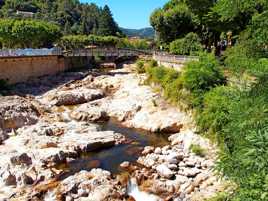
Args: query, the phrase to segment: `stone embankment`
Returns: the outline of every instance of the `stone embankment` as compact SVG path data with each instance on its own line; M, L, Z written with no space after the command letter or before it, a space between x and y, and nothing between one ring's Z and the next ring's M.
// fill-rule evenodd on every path
M113 131L102 131L97 123L108 121L110 117L115 118L125 126L149 131L169 134L170 145L163 147L145 147L136 164L125 162L121 165L137 183L141 191L154 194L156 200L196 200L200 201L212 196L217 192L222 190L223 184L214 174L213 169L216 158L215 148L208 140L196 135L192 119L188 115L169 104L148 86L142 85L146 79L145 75L137 75L128 68L113 71L105 75L90 72L78 73L69 73L40 79L28 84L18 84L14 93L24 95L0 97L0 151L1 155L0 164L0 187L1 185L0 200L59 200L74 201L133 200L139 201L137 197L128 195L128 181L120 176L116 177L106 170L94 169L94 163L91 171L82 170L73 174L61 167L89 152L97 152L107 148L129 143L123 133L117 133ZM192 153L191 148L192 144L202 146L206 153L201 156ZM55 84L53 89L51 82Z

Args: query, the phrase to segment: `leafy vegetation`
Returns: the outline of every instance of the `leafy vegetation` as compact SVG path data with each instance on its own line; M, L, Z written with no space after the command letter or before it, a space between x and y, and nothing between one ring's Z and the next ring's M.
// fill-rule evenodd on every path
M163 6L163 8L158 9L153 12L150 19L151 24L156 31L161 46L168 46L172 41L184 38L188 33L193 32L199 35L202 44L207 50L211 50L211 48L215 48L218 55L223 47L221 46L231 45L235 42L241 32L243 32L249 25L253 28L247 33L257 40L252 47L257 47L261 46L267 50L267 46L264 45L268 38L263 34L268 31L262 27L267 27L267 0L243 0L245 1L235 0L231 1L227 0L198 0L194 1L190 0L171 0ZM176 41L181 45L182 41ZM259 35L258 38L254 36Z
M23 0L6 0L0 3L0 17L7 18L12 18L16 19L27 18L27 15L17 14L17 11L24 11L33 13L33 19L45 21L57 24L61 29L64 35L76 34L85 35L94 34L107 36L110 35L121 35L122 33L117 24L114 20L111 12L108 6L101 8L94 4L89 4L81 3L77 0Z
M9 48L25 48L30 47L34 48L52 46L53 42L60 38L61 35L59 27L56 25L42 21L27 20L0 19L0 41L4 47Z
M157 33L160 44L176 54L190 54L191 50L185 51L190 48L195 48L195 43L188 48L185 37L192 32L198 35L204 49L210 51L214 47L216 54L222 56L221 51L227 48L221 59L223 67L211 56L201 56L199 61L189 63L183 72L179 73L160 67L147 70L149 80L159 83L162 87L167 97L175 103L186 105L195 111L196 122L200 131L220 144L221 151L217 168L228 178L236 182L238 187L236 192L231 196L226 193L220 194L210 200L253 201L268 201L268 147L268 114L268 35L268 0L220 0L216 1L212 0L170 0L163 8L155 10L151 16L151 23ZM224 79L221 68L224 69L228 82ZM164 81L168 78L170 82Z
M169 98L174 102L178 103L179 102L187 105L187 108L191 108L199 106L203 100L204 94L212 88L225 83L225 78L220 68L219 69L219 64L215 57L211 54L203 53L200 57L199 61L193 61L187 64L187 67L180 73L173 69L162 67L157 67L150 65L146 69L148 76L148 81L159 83L163 87L165 95Z
M125 38L121 38L118 42L117 47L122 48L136 49L140 49L147 50L151 48L152 44L153 43L149 40L145 39L133 39Z
M190 32L192 33L188 33L184 38L180 39L178 39L170 43L170 48L169 48L171 53L181 55L198 55L198 51L199 53L202 49L202 46L199 38L197 34Z
M142 60L138 60L136 63L136 72L140 74L145 73L145 62Z
M62 37L59 42L60 46L64 48L65 49L74 49L83 48L91 46L106 47L116 47L120 48L139 49L145 49L143 50L149 49L150 45L150 42L144 39L139 39L131 40L127 38L121 38L114 36L108 36L88 35L68 35Z
M118 37L112 36L108 36L86 35L70 35L66 36L63 36L60 40L60 46L64 48L65 49L73 49L84 48L88 46L103 46L107 47L111 46L112 47L116 46L119 42L120 39Z

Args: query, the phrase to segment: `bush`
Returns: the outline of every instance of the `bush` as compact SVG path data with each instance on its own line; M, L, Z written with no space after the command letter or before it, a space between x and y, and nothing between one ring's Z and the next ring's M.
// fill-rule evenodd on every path
M197 34L193 33L190 33L186 35L185 38L179 39L176 40L170 43L170 52L174 54L183 55L198 55L198 51L199 53L202 49L201 41Z
M212 88L225 83L225 79L222 71L219 66L219 64L214 55L205 53L204 53L199 56L199 61L193 61L187 64L187 65L184 69L182 75L183 85L184 87L192 92L202 92L207 91Z
M205 93L212 88L225 83L225 79L220 69L217 61L213 55L209 54L202 54L199 61L194 61L189 63L184 69L181 73L173 69L162 67L153 68L153 67L147 69L148 79L149 82L155 82L160 84L164 90L164 95L174 102L182 102L184 106L192 108L196 106L201 106L203 97Z
M158 65L157 61L152 59L153 60L150 60L148 65L151 67L157 67Z
M205 53L202 53L199 58L199 61L193 61L187 64L183 71L180 80L181 78L182 87L190 92L192 96L188 101L192 101L191 102L192 107L199 106L201 107L204 94L211 89L219 85L225 84L226 81L222 71L219 66L219 64L214 55Z
M249 52L248 48L242 45L237 45L233 47L226 51L225 56L225 65L239 76L241 75L241 72L246 72L255 76L261 76L268 73L268 59L266 58L256 58L252 56Z
M268 105L267 101L268 81L267 77L263 77L250 91L246 91L240 94L239 99L233 101L230 107L228 118L228 122L222 130L224 138L224 148L220 158L219 169L224 172L227 176L235 181L240 187L235 196L238 200L245 200L249 201L260 200L268 200L267 188L268 180L267 176L268 172L268 160L267 162L268 154L268 126Z
M219 86L215 88L206 93L204 96L202 112L198 115L197 119L197 123L199 127L199 128L203 133L207 133L210 136L217 134L215 137L216 137L218 141L222 141L222 136L218 136L222 131L226 125L229 121L229 116L232 104L239 101L239 93L238 89L231 87L223 86Z
M142 60L138 60L136 63L136 72L140 74L145 73L145 62Z

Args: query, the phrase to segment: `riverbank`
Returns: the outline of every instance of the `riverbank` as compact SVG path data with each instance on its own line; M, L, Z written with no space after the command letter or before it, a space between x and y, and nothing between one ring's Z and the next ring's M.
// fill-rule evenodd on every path
M135 198L135 194L129 193L127 186L130 177L136 180L140 190L157 195L154 199L165 200L199 200L213 196L217 192L223 190L222 182L214 174L212 170L216 159L216 149L208 140L196 135L193 121L190 116L167 103L162 97L148 86L143 85L147 76L134 74L130 65L122 69L112 71L108 73L86 72L66 73L34 80L30 83L17 85L14 94L19 94L25 97L17 96L1 97L1 140L0 151L3 156L0 161L1 179L1 187L0 198L11 200L95 200L130 200L130 194ZM193 152L193 146L200 147L205 151L201 155ZM114 119L119 123L117 127L110 123ZM111 161L111 164L102 165L102 160ZM131 132L125 128L135 128ZM122 160L130 160L131 163L126 162ZM125 177L125 172L129 176Z

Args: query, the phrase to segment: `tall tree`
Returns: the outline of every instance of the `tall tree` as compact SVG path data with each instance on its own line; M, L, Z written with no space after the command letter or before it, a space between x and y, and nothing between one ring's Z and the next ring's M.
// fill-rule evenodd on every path
M111 12L109 7L106 5L105 5L100 14L100 16L98 28L98 34L101 35L116 35L120 33L122 33L121 32L116 22L114 21L113 16Z
M158 34L159 38L161 42L170 42L178 38L182 37L188 33L194 31L196 28L198 23L196 20L196 18L189 8L185 3L178 1L171 1L162 9L155 10L151 16L150 20L151 24L154 28Z

